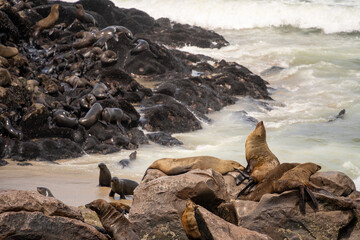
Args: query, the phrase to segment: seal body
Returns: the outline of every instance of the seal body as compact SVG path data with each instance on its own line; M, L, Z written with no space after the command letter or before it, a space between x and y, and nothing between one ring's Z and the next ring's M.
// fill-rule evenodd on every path
M99 163L98 166L100 170L99 177L99 185L101 186L105 186L110 187L111 185L111 174L109 170L106 165L107 164L101 163Z
M50 190L48 188L44 187L37 187L37 190L41 195L49 197L54 197L54 196Z
M46 29L50 28L54 26L59 17L59 13L58 8L59 10L59 4L54 4L51 8L50 14L45 18L42 19L36 23L34 27L35 35L36 35L41 31L44 29Z
M200 234L195 216L195 210L196 206L189 198L186 203L186 207L184 212L182 216L182 221L183 227L186 233L186 234L189 238L190 239L199 239L201 238L201 234Z
M266 131L263 123L261 120L256 126L255 130L249 134L246 140L245 146L246 158L248 165L246 169L252 179L256 182L260 182L267 174L270 171L280 164L278 158L272 153L267 144L266 139Z
M13 137L17 138L21 140L22 140L24 136L22 132L18 130L17 130L13 127L9 118L3 115L0 115L0 120L2 120L2 123L4 127L7 131L10 136Z
M132 54L137 54L142 52L146 50L150 50L150 48L149 44L146 40L140 39L136 40L137 44L130 52Z
M90 46L91 45L96 41L95 34L91 32L87 32L83 31L75 34L75 37L77 37L77 40L73 43L73 47L76 49L78 49Z
M0 56L7 58L10 58L14 56L18 55L18 49L14 47L4 46L6 45L0 44Z
M239 163L235 161L229 160L225 160L214 157L208 156L194 156L196 157L176 158L164 158L157 160L150 165L148 169L157 169L163 172L168 175L175 175L184 173L197 168L204 170L210 168L222 174L239 169L244 171L244 167Z
M109 195L110 197L114 197L115 193L119 194L121 199L125 199L125 195L133 195L134 191L134 190L138 185L138 183L132 180L126 179L120 179L116 177L113 177L111 180L111 190Z
M108 95L108 87L103 83L96 83L94 86L92 92L91 90L91 94L92 94L98 99L103 99L107 97Z
M108 233L116 240L141 240L135 232L131 224L127 218L113 207L113 206L101 198L90 203L85 205L85 207L90 209L96 212L103 226Z
M102 112L102 119L105 121L110 123L115 122L118 124L121 123L122 120L124 116L124 112L119 108L105 108Z
M57 126L64 127L72 128L76 128L78 126L78 122L77 118L72 117L70 113L62 109L59 109L55 111L53 115L53 120Z
M8 70L4 68L1 68L0 66L0 86L6 86L11 84L11 76Z
M76 4L76 18L81 22L86 23L90 23L94 25L95 27L96 23L95 18L91 15L85 12L84 8L83 8L82 4Z
M99 118L101 114L102 109L103 109L102 107L99 103L95 103L86 114L84 118L80 118L79 121L80 124L88 128L95 124Z

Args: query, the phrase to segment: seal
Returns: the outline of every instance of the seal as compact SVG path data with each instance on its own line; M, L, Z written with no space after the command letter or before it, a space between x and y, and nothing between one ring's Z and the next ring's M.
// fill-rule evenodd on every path
M90 109L92 105L96 102L96 97L92 94L88 93L90 94L85 95L84 97L80 99L80 106L86 109Z
M105 108L102 112L102 120L107 121L105 122L111 123L116 122L116 123L121 130L124 130L124 128L121 124L121 121L128 120L128 119L125 113L119 108Z
M159 159L153 162L147 169L157 169L163 172L168 175L175 175L184 173L197 168L204 170L210 168L222 174L225 174L231 171L240 170L244 170L244 167L239 163L235 161L231 160L225 160L214 157L208 156L194 156L196 157L176 158L165 158ZM144 178L147 172L145 172Z
M91 94L93 94L96 98L97 99L103 99L107 97L108 95L108 88L105 84L101 82L102 83L96 83L94 86L92 92L91 90Z
M107 50L103 52L100 57L100 60L102 64L102 66L109 66L113 65L117 62L118 58L116 53L114 51L110 50Z
M0 44L0 55L1 57L10 58L15 56L18 55L18 49L14 47L4 46L6 45Z
M149 43L145 40L141 39L137 39L136 41L137 45L129 52L134 55L134 54L138 54L146 50L150 50L150 48Z
M11 84L11 76L8 70L4 68L0 68L0 86L6 86Z
M132 152L129 156L129 159L132 161L136 159L137 155L137 151Z
M42 31L44 29L52 28L55 24L59 17L59 4L54 4L51 8L51 10L49 14L46 18L44 18L37 22L34 26L34 35L37 36L41 30Z
M70 113L62 109L57 109L53 114L53 121L57 126L62 127L75 128L78 126L78 122L77 118L73 117L72 116Z
M186 203L186 207L184 212L182 215L182 221L183 227L189 239L199 239L201 238L201 234L199 231L198 225L195 216L195 211L197 207L189 198Z
M79 123L87 128L91 127L92 125L96 123L100 116L103 109L101 105L99 103L95 103L86 114L85 117L79 119Z
M50 190L48 188L44 187L37 187L37 191L42 195L48 197L54 197L54 196Z
M83 48L88 47L93 44L96 40L95 34L91 32L82 31L75 34L75 39L76 37L75 43L74 41L73 46L75 49L79 49Z
M111 180L111 190L109 194L110 197L114 197L115 193L119 194L121 199L125 199L125 195L133 195L134 191L134 190L138 185L138 183L132 180L126 179L120 179L116 177L113 177Z
M99 177L99 186L104 186L111 187L111 174L105 163L99 163L98 166L100 170Z
M13 127L9 118L3 115L0 115L0 119L2 123L4 128L7 130L8 134L12 137L18 138L18 139L22 140L24 136L22 132L18 130L17 130Z
M246 140L245 146L246 158L248 164L243 175L244 179L248 177L249 182L241 192L245 192L248 188L253 186L257 183L261 181L270 171L280 164L278 158L272 153L267 144L266 139L266 130L262 120L256 126L255 130L249 134ZM237 182L239 185L242 181ZM249 174L249 176L246 175Z
M80 22L85 23L89 23L93 24L94 27L96 24L95 18L90 14L86 13L84 9L82 4L76 4L76 17Z
M299 189L300 195L300 199L299 204L300 210L304 215L305 211L305 191L310 198L317 212L318 208L318 203L315 197L309 188L310 176L312 175L321 169L321 166L314 163L309 162L307 163L303 163L284 173L280 179L275 182L274 189L274 193L281 193L288 190Z
M102 199L92 201L91 203L85 205L85 207L90 209L96 212L103 226L107 232L111 235L112 239L119 240L140 240L140 239L133 228L132 225L126 217L118 211L109 203Z
M299 165L298 163L282 163L270 171L266 177L262 179L262 181L258 183L254 191L251 192L245 196L241 196L240 192L237 197L238 198L242 200L260 201L261 197L265 194L269 193L273 193L275 190L274 186L276 181L280 179L283 175L286 172L290 170Z

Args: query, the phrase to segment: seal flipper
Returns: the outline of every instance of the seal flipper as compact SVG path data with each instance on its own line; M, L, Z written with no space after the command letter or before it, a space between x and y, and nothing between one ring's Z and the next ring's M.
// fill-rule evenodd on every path
M118 122L117 120L117 125L119 128L122 134L125 134L126 132L124 127L119 120Z
M301 185L303 186L299 186L299 190L300 196L299 205L300 211L304 216L305 212L305 201L304 190L305 186Z
M239 196L243 194L247 189L254 186L255 184L256 186L256 182L250 177L249 176L249 181L245 187L238 193L237 198L239 198Z
M239 185L246 179L250 179L250 176L244 171L236 168L236 170L240 173L236 178L235 180L236 182L237 187Z
M109 197L113 197L114 198L115 193L112 189L109 194Z
M309 188L305 186L304 188L306 192L309 196L314 206L314 210L317 211L318 211L318 202L316 198L312 192Z

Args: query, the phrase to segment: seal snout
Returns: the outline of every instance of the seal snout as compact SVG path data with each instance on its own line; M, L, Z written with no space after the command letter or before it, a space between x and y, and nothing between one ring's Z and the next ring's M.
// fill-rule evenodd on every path
M257 123L256 128L260 127L264 127L263 121L261 121Z

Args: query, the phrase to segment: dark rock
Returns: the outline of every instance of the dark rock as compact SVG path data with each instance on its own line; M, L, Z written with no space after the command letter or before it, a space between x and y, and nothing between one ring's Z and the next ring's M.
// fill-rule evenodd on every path
M4 166L8 164L8 162L6 160L0 159L0 166Z
M22 166L32 166L32 164L31 163L27 163L21 162L22 163L17 163L17 165Z
M150 141L163 145L168 146L172 146L183 145L183 143L177 139L171 136L171 134L167 133L160 132L158 133L151 133L146 135Z

